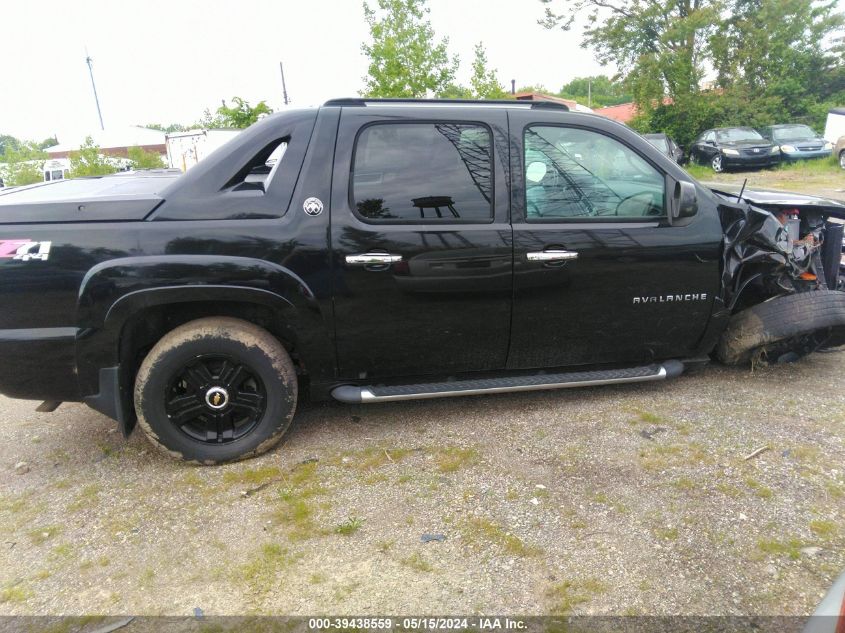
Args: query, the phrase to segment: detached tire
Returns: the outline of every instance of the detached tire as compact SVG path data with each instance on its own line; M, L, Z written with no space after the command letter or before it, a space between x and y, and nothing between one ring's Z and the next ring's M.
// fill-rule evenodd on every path
M732 317L718 344L717 355L721 362L728 365L737 365L762 357L781 362L793 360L822 348L845 344L845 291L819 290L775 298L742 311Z
M166 334L152 349L142 363L135 381L134 400L139 423L152 443L173 457L205 464L215 464L252 457L267 451L278 442L290 426L297 403L297 378L291 359L279 341L264 329L240 319L220 317L199 319L183 325Z

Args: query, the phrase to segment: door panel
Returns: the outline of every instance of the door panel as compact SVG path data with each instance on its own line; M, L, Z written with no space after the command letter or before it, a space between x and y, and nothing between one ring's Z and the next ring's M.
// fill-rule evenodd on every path
M500 369L506 367L512 299L512 230L509 223L507 120L503 111L491 111L484 121L464 119L454 110L427 108L422 120L410 108L381 106L376 108L343 108L333 174L331 239L333 252L336 340L340 377L357 379Z
M612 124L596 123L597 131L613 140L622 154L608 168L606 143L595 155L588 155L588 149L547 134L547 157L561 153L546 170L560 169L555 182L548 184L546 175L538 181L539 168L530 168L527 180L522 162L537 160L538 143L523 145L527 129L535 124L584 126L584 117L556 116L531 111L510 113L513 142L521 147L512 153L514 252L514 303L509 368L525 368L646 361L657 358L682 357L692 353L706 326L718 283L718 260L721 231L716 210L704 199L697 215L685 226L670 226L663 215L664 199L652 190L657 177L663 178L669 166L659 166L665 157L654 157L645 140ZM552 250L568 252L566 259L538 261L534 254ZM551 215L539 215L532 201L552 199ZM544 188L539 194L531 191L538 186Z

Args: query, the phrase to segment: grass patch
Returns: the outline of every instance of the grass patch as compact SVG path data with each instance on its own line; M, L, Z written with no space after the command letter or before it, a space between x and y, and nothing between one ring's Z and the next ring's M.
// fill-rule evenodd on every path
M68 543L63 543L54 547L51 553L51 557L56 559L61 558L67 558L73 555L73 546Z
M780 541L772 539L762 539L758 541L758 549L764 554L780 556L786 555L793 560L798 560L800 556L800 550L803 544L800 540L792 538L786 541Z
M746 485L753 490L756 495L762 499L766 499L767 500L773 498L773 491L756 480L750 477L745 479Z
M156 575L154 570L150 567L146 567L140 576L139 581L141 586L148 587L152 587Z
M347 520L337 525L333 530L335 534L347 536L354 534L362 527L364 522L361 518L352 516L347 519Z
M744 172L729 172L717 174L707 165L687 164L684 169L695 178L707 182L725 183L740 187L744 179L748 178L750 188L770 188L818 194L820 188L836 186L841 180L841 173L836 156L823 159L814 159L790 162L782 162L774 168Z
M715 485L716 490L727 496L733 498L737 498L742 496L742 491L737 487L731 484L723 482L721 482Z
M436 451L435 456L435 460L438 470L442 473L452 473L475 464L479 461L479 455L477 450L473 448L453 447L446 447Z
M92 484L84 487L79 494L74 502L68 505L67 509L70 513L96 505L99 495L101 489L99 485Z
M814 520L810 522L809 527L812 533L822 538L830 538L836 535L838 531L838 527L835 522L828 520Z
M373 470L380 468L386 465L399 462L413 453L413 449L400 448L388 449L384 447L376 446L374 447L369 447L355 454L355 461L349 461L345 465L354 467L362 471Z
M16 497L0 497L0 511L16 514L22 512L28 508L27 497L24 495Z
M281 470L275 466L264 466L253 469L247 469L240 471L232 471L226 472L223 476L223 481L230 484L250 485L255 486L267 483L273 480L281 477Z
M701 444L695 443L687 444L672 444L666 445L656 444L639 450L639 458L640 464L645 471L657 472L672 468L690 466L695 466L714 463L714 458Z
M28 535L32 543L36 545L40 545L51 539L60 533L61 533L61 526L44 526L46 527L37 528L29 531Z
M657 425L664 423L664 419L660 416L656 414L646 411L640 410L636 410L635 412L637 416L638 422L646 424Z
M295 558L289 553L287 549L278 544L270 543L262 546L258 552L246 563L239 568L239 578L256 590L263 593L272 589L278 574L295 562Z
M684 169L694 178L698 180L706 180L715 176L715 173L711 167L691 162L684 166Z
M9 603L16 604L24 602L33 596L33 592L20 584L9 586L0 589L0 603Z
M290 473L288 477L283 477L287 486L279 492L277 505L271 514L271 518L275 524L286 527L291 538L297 540L307 539L313 536L325 534L323 530L316 525L313 518L315 511L313 504L313 498L326 492L320 483L317 476L317 465L314 461L299 466Z
M674 541L678 539L679 531L677 527L667 527L665 528L657 528L653 531L657 537L664 540Z
M672 482L672 486L677 489L683 491L690 491L695 490L696 486L695 482L691 479L687 477L680 477Z
M409 556L399 560L401 564L420 572L430 572L434 570L433 566L429 563L418 553L414 553Z
M605 492L598 492L593 495L592 500L597 503L601 503L610 507L622 514L628 513L628 508L620 502L613 501Z
M194 468L189 470L181 477L181 481L183 485L190 487L201 487L206 483L199 475L196 468ZM225 474L224 479L225 481Z
M576 607L591 600L606 591L606 585L594 579L588 579L577 581L564 581L553 586L547 592L547 597L551 604L551 613L558 615L568 615Z
M468 542L479 544L493 544L499 547L512 556L526 557L534 556L540 553L538 549L527 545L518 537L505 531L499 524L482 517L473 517L458 525L464 537Z

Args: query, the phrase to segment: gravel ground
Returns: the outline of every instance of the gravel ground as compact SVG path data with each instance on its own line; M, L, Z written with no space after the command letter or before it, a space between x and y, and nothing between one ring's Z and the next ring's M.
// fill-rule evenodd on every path
M193 467L173 461L153 449L139 432L125 442L108 419L82 406L67 403L51 414L35 413L34 403L0 399L0 530L0 614L104 614L191 615L199 607L207 614L475 614L809 614L845 564L845 440L844 353L833 351L781 368L730 369L717 366L665 383L364 406L306 404L285 443L263 457L223 467ZM744 460L761 446L768 450Z

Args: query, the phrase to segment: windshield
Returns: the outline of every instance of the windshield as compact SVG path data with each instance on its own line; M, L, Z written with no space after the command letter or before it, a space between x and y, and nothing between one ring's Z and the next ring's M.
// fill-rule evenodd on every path
M812 140L816 138L815 132L809 127L805 125L793 125L779 128L773 128L773 136L774 140L782 141L791 140Z
M751 128L731 128L716 131L717 141L724 142L751 141L764 140L760 134Z
M668 152L668 145L667 141L665 137L646 137L646 140L655 147L664 152Z

